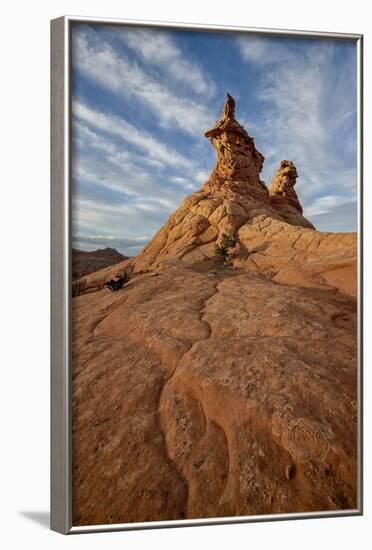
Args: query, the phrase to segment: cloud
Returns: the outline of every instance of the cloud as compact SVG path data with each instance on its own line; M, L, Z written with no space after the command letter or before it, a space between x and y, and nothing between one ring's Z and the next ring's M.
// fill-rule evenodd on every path
M335 42L324 40L298 40L294 42L289 39L257 37L238 38L237 44L243 61L259 72L256 98L262 106L263 115L255 121L259 131L256 137L257 147L264 152L266 159L263 171L263 178L268 184L279 166L280 160L287 158L295 162L299 175L296 189L304 206L305 215L319 215L332 212L335 207L356 199L356 133L355 52L352 48L344 49L341 54Z
M279 61L282 62L287 62L293 57L291 52L287 48L283 46L275 39L271 39L270 37L256 36L244 36L237 38L241 55L244 61L258 63L262 65L268 65Z
M120 117L105 114L75 101L73 105L74 121L73 125L74 147L72 159L73 187L75 195L79 198L96 204L97 217L99 211L104 211L105 205L119 205L122 210L124 221L124 209L130 209L134 212L149 212L162 222L180 203L185 196L199 187L200 181L206 179L206 173L192 160L184 157L147 134L138 130L130 125L130 133L128 129L128 123ZM125 148L126 142L137 147L133 151ZM86 201L84 207L88 207Z
M167 217L168 211L154 202L148 202L147 205L141 201L135 201L129 204L123 203L106 202L102 200L96 201L92 198L88 198L84 196L75 195L72 211L72 234L82 236L99 237L102 242L104 238L109 242L114 237L118 239L129 239L136 238L140 235L150 238L159 228L163 224Z
M189 168L194 167L194 164L176 151L154 138L143 129L139 130L135 126L119 116L106 114L90 107L78 101L73 101L73 115L79 119L100 130L119 137L126 142L137 147L149 156L149 158L158 163L177 168ZM107 145L103 142L103 149L107 149Z
M188 95L181 95L179 90L172 91L169 86L163 85L160 79L152 76L137 64L130 61L124 52L117 52L103 37L100 33L88 30L84 26L84 30L76 31L73 36L73 66L100 86L128 99L126 100L139 102L153 113L164 127L175 128L190 134L200 135L200 128L208 128L213 118L205 106Z
M167 186L145 174L143 176L134 174L130 177L125 173L111 171L105 159L90 160L89 155L84 155L80 161L73 175L73 191L74 197L73 204L72 223L74 232L81 231L92 233L98 232L123 236L136 235L140 231L152 234L164 223L169 215L179 204L187 193L184 188L179 185ZM92 172L85 171L85 167L90 165L95 162L91 168Z
M330 196L323 196L315 200L308 206L307 211L307 215L312 216L318 216L329 213L334 207L338 206L342 206L351 202L347 200L340 200L340 196L336 195L332 195Z
M170 213L177 207L188 192L186 179L172 181L172 177L162 171L157 174L151 166L146 167L137 154L130 151L121 151L113 139L108 144L102 135L87 128L79 121L75 128L73 158L73 195L72 226L74 234L115 236L119 238L136 236L139 232L153 235L166 220Z
M194 161L184 157L143 132L138 140L135 127L130 133L130 138L126 135L127 123L122 118L104 114L79 103L74 103L73 141L74 145L72 160L73 186L75 194L86 199L132 206L143 210L147 208L149 202L156 206L161 214L170 214L179 204L185 195L198 188L200 179L207 176ZM128 138L130 144L139 145L133 151L126 148ZM155 152L161 156L161 162L155 156Z
M325 208L323 211L309 215L309 218L314 225L321 231L333 231L348 232L357 230L357 201L350 201L340 204L335 204L327 210Z
M172 38L169 32L165 32L157 29L140 29L122 28L119 35L124 44L136 52L145 62L157 67L161 72L166 74L169 79L177 81L177 85L186 86L196 93L209 97L215 95L216 87L212 80L200 66L197 62L188 59Z

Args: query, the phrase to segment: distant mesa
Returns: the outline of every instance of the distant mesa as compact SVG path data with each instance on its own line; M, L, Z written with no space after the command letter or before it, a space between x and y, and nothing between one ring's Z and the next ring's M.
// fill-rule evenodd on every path
M72 248L72 278L76 279L104 268L114 265L127 259L127 257L123 255L113 248L107 247L106 248L93 251L85 251Z

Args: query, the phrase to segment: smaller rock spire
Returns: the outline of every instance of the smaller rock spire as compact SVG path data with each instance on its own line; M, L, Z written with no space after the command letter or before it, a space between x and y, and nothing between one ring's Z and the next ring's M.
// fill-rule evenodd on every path
M303 210L297 195L294 189L298 175L297 170L293 162L289 160L282 160L279 169L273 178L269 191L269 195L273 202L283 203L286 202L298 210L302 214Z

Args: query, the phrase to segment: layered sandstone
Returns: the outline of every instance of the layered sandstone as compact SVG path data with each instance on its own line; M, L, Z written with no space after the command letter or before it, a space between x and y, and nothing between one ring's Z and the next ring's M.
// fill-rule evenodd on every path
M272 181L269 191L270 200L271 204L280 209L281 215L287 222L293 225L302 225L297 223L297 221L302 219L303 210L296 192L294 188L298 175L297 170L293 162L289 160L282 160L279 168ZM310 223L309 227L314 228Z
M111 523L352 509L357 506L357 453L356 234L319 233L305 217L294 187L298 173L293 163L284 160L269 189L259 180L264 159L245 130L235 119L235 101L229 95L219 122L205 134L216 150L217 161L210 177L201 189L186 199L139 256L85 277L83 294L73 299L73 524ZM215 248L228 235L235 243L228 265L216 263ZM103 283L129 270L134 272L131 279L120 291L111 293Z

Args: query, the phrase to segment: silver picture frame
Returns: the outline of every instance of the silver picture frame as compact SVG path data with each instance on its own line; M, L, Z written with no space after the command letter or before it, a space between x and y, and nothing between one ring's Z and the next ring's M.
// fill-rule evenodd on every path
M112 531L258 522L297 519L322 518L363 515L363 343L362 339L363 319L363 278L362 274L363 224L362 206L363 200L363 34L332 33L225 26L69 16L64 16L51 21L51 505L51 529L62 534L72 534L102 531ZM357 169L358 185L358 481L358 505L356 509L336 511L275 514L235 517L161 521L83 526L72 526L72 448L71 371L72 367L71 348L71 108L71 30L74 23L86 23L149 27L214 32L253 33L257 35L296 36L340 39L354 41L357 46L357 109L358 165Z

